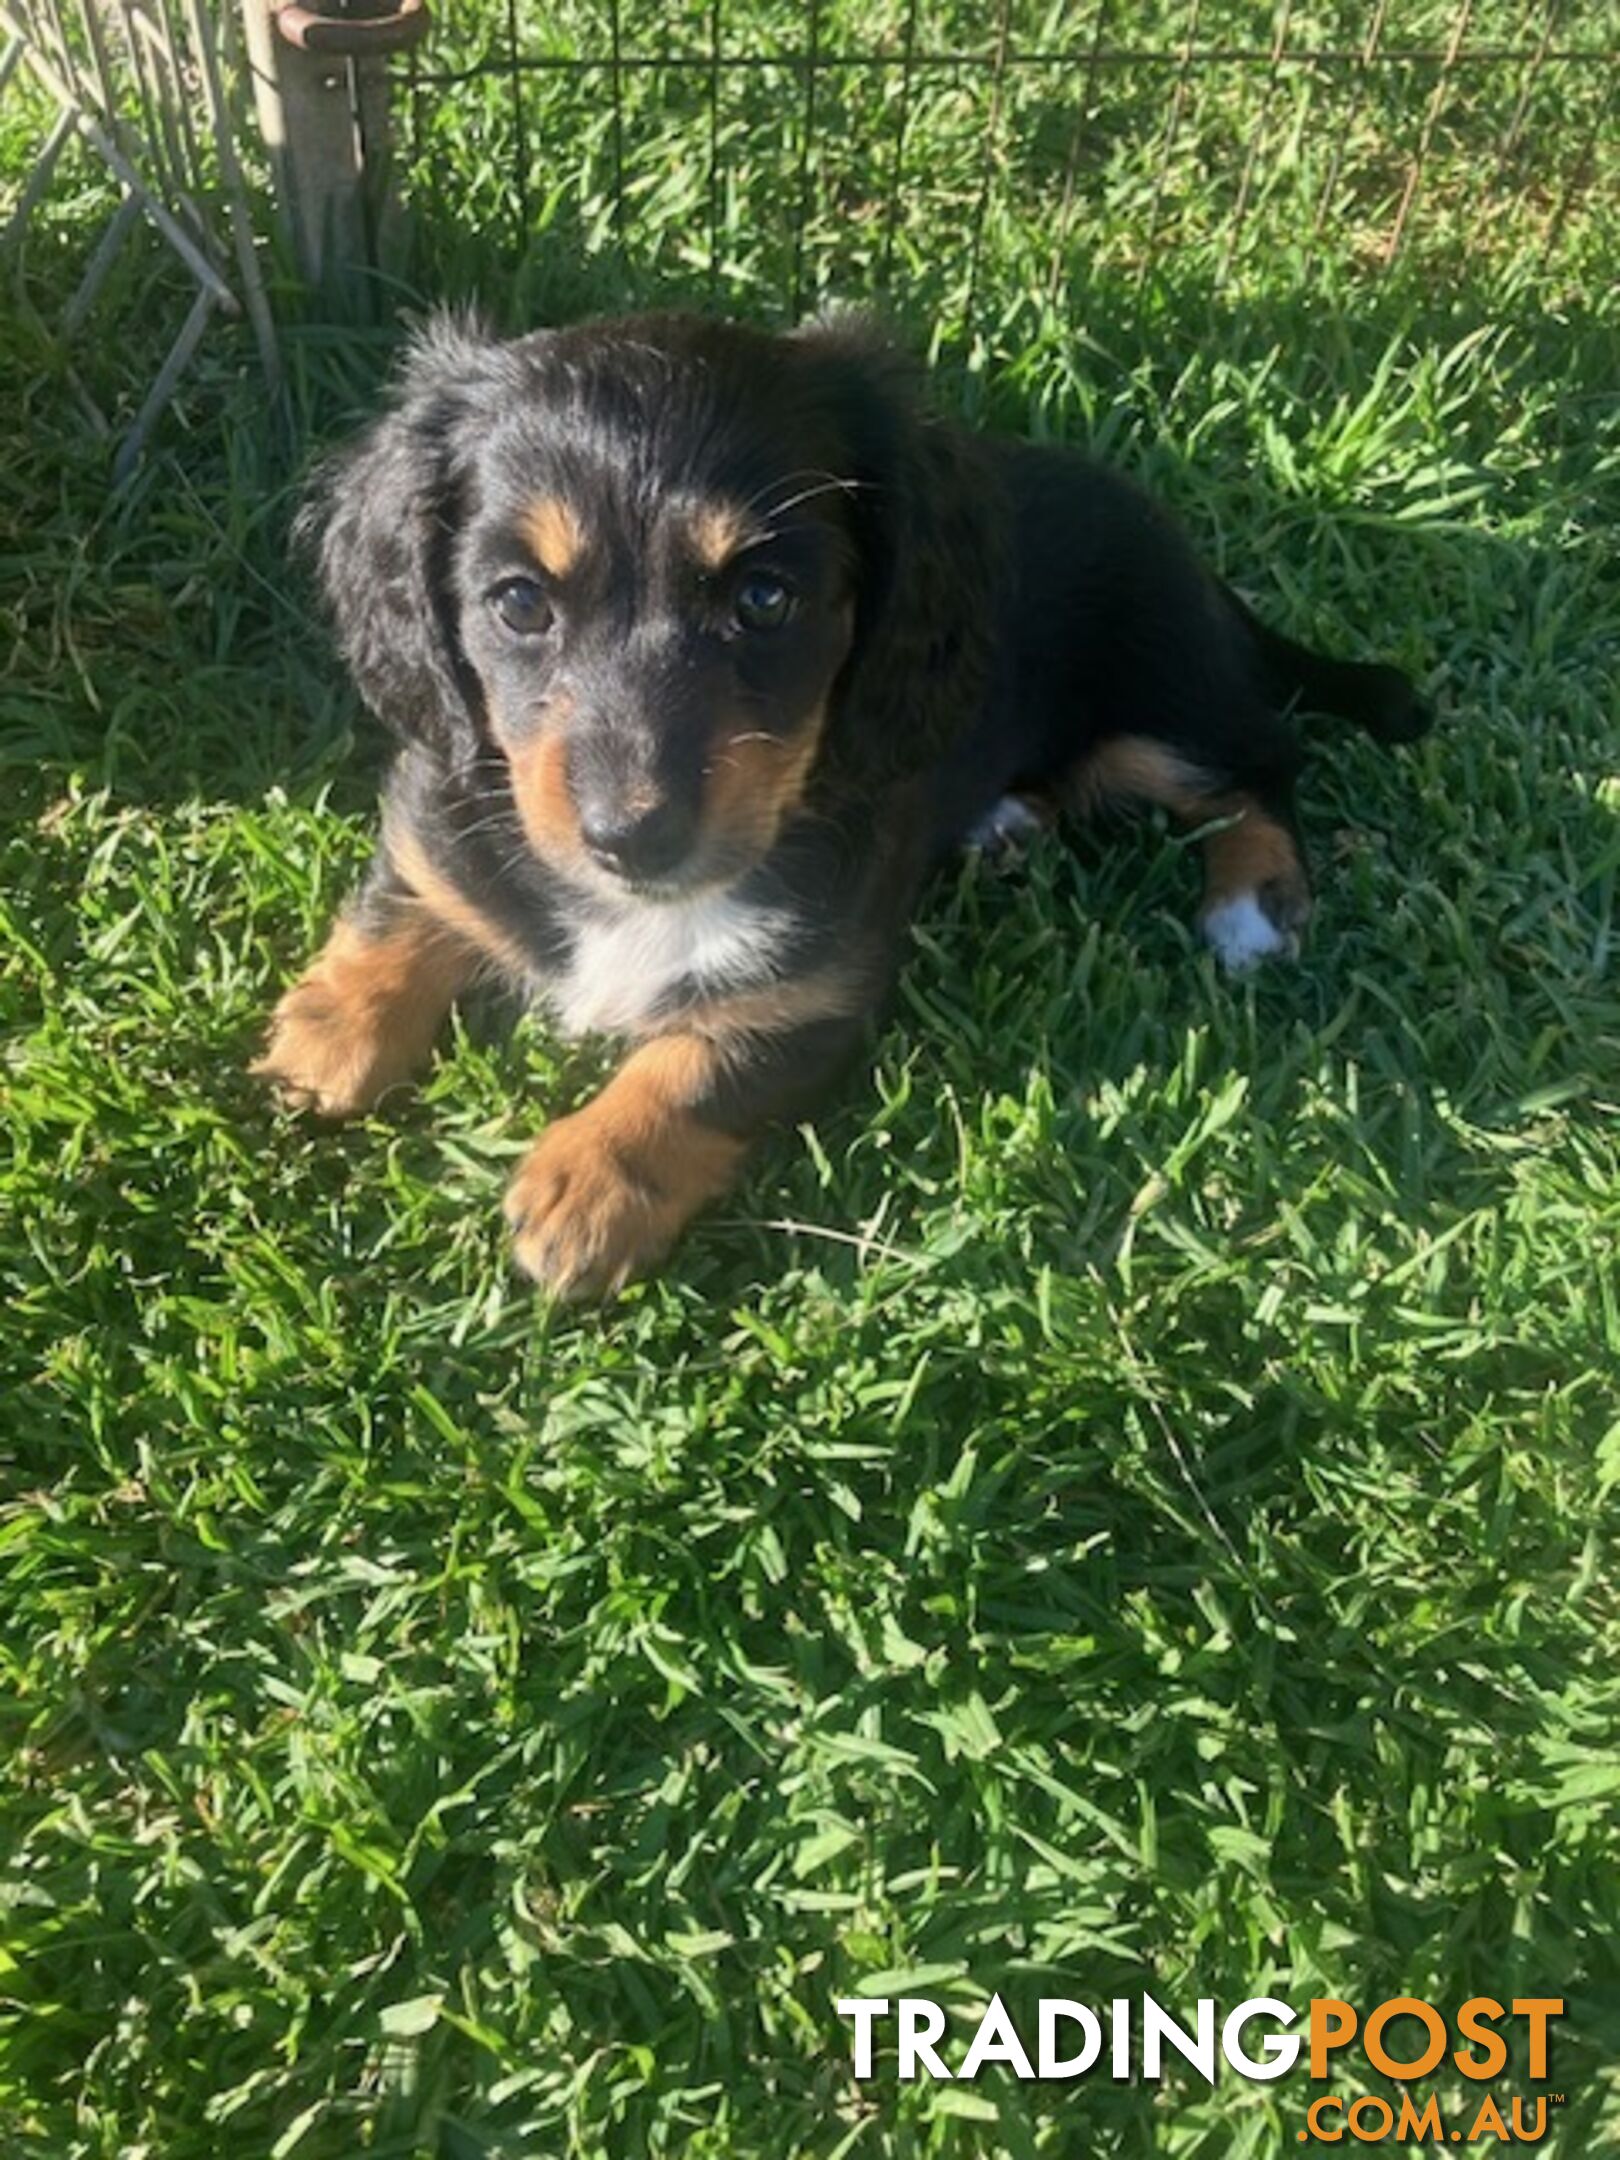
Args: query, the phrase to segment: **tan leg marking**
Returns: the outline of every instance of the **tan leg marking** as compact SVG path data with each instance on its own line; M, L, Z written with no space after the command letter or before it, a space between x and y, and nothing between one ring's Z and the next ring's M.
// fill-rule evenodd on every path
M1145 736L1118 736L1104 742L1080 762L1069 778L1067 791L1070 804L1078 814L1088 814L1112 799L1144 800L1166 808L1180 823L1199 824L1220 813L1207 807L1219 799L1219 793L1195 766L1165 745Z
M476 953L426 914L381 935L370 935L351 922L339 921L314 963L278 1003L264 1051L251 1069L298 1105L337 1120L369 1109L386 1090L409 1076L426 1057L458 991L477 967Z
M1265 892L1300 886L1308 912L1309 894L1296 843L1291 833L1251 799L1235 796L1223 799L1223 807L1211 815L1224 820L1202 843L1205 872L1205 908L1245 892Z
M385 846L398 873L410 888L416 904L462 943L505 974L521 977L531 971L528 956L519 941L489 916L434 865L418 836L410 828L387 826L384 833Z
M1203 837L1204 893L1199 913L1200 924L1230 966L1243 966L1266 950L1263 931L1217 927L1231 923L1230 911L1249 901L1278 934L1275 949L1296 951L1311 910L1310 883L1293 834L1250 793L1219 787L1174 751L1149 738L1126 736L1106 741L1081 764L1071 782L1071 803L1084 812L1111 798L1134 798L1158 804L1184 829L1212 828Z
M661 1261L697 1210L733 1185L747 1144L702 1122L692 1112L718 1070L716 1047L692 1035L674 1034L655 1039L636 1051L603 1090L581 1110L550 1125L527 1156L510 1185L505 1205L518 1265L558 1297L579 1298L611 1294Z

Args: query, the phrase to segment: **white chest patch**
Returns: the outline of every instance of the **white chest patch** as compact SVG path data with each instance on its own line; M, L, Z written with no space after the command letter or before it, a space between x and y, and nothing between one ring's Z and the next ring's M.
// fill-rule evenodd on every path
M635 1032L676 985L689 980L711 995L773 980L776 959L789 931L787 915L722 892L662 903L626 899L622 904L606 903L580 933L567 971L545 985L542 994L567 1034Z

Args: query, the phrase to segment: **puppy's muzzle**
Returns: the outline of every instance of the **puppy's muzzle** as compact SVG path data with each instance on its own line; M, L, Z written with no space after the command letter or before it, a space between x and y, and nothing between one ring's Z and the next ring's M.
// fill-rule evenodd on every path
M665 879L680 868L691 853L697 836L697 818L685 805L671 796L647 804L644 798L623 798L606 793L585 796L578 805L580 835L593 860L611 873L635 884Z

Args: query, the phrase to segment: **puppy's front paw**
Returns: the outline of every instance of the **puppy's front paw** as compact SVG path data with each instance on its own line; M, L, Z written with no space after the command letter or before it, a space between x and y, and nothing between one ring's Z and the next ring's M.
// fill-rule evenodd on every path
M669 1172L644 1148L617 1143L588 1110L554 1123L527 1155L507 1191L504 1211L513 1233L516 1264L556 1296L573 1300L612 1295L664 1257L690 1211L679 1208Z
M407 1076L411 1064L377 1027L336 1000L318 967L287 992L276 1008L263 1055L249 1068L253 1075L268 1081L292 1107L310 1109L320 1116L335 1120L355 1116L372 1106L387 1088Z
M381 937L367 937L348 924L340 924L315 962L280 1001L273 1016L264 1052L249 1069L294 1104L330 1119L348 1118L369 1109L386 1090L408 1077L423 1060L468 968L464 955L430 927L415 926Z
M745 1142L704 1122L659 1092L680 1055L649 1045L586 1108L551 1125L531 1150L509 1187L504 1209L514 1234L514 1256L519 1266L559 1298L609 1297L662 1260L696 1211L731 1186L746 1151Z

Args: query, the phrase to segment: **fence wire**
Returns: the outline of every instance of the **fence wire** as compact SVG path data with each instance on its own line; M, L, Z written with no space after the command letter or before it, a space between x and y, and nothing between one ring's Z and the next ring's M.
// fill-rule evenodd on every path
M692 0L661 7L644 0L501 1L443 9L433 37L404 69L405 169L430 226L468 225L514 255L539 248L621 260L626 291L670 287L798 314L826 293L903 296L971 334L1008 285L1059 291L1077 271L1140 288L1169 271L1228 288L1286 256L1312 277L1373 275L1416 262L1436 271L1511 261L1529 274L1577 268L1599 230L1613 240L1620 173L1614 88L1620 68L1620 10L1562 0L1075 0ZM469 167L446 146L469 139L478 145L471 183L448 181Z
M441 291L508 269L514 314L540 283L549 309L674 298L794 318L825 298L878 299L963 349L1044 309L1071 323L1099 298L1147 304L1168 280L1231 295L1290 276L1319 285L1331 304L1350 282L1415 272L1437 290L1486 276L1548 298L1612 286L1620 245L1620 0L436 0L431 37L390 64L393 162L414 212L419 251L402 287L394 266L372 279L381 293ZM39 148L0 237L24 238L69 145L85 145L115 185L77 290L50 329L69 363L135 234L154 231L192 288L119 456L126 470L213 320L245 312L273 375L275 340L254 242L263 152L248 130L237 0L0 0L0 94L25 70L48 99ZM381 0L322 0L322 12L374 17Z

